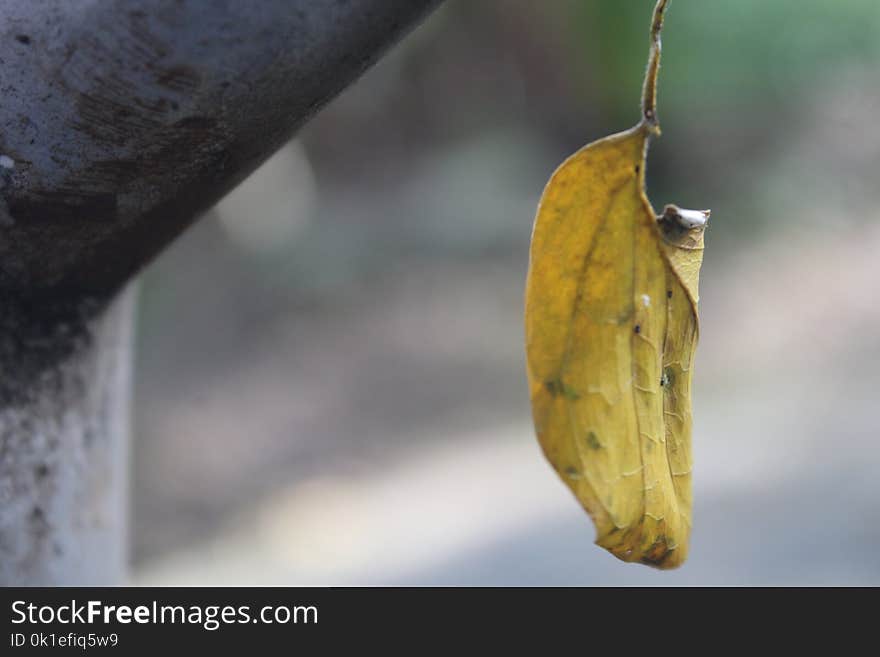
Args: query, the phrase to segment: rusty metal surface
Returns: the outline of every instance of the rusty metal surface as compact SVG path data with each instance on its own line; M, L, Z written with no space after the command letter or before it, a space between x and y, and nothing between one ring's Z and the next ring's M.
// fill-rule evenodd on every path
M252 0L1 0L0 5L0 296L34 299L108 294L120 286L193 220L287 140L302 123L357 76L439 0Z

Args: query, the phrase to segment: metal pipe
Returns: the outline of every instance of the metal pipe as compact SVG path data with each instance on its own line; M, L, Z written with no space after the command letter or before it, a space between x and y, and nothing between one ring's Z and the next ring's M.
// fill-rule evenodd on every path
M127 469L130 326L133 305L130 292L117 296L124 284L182 230L283 144L300 125L369 66L388 47L441 0L0 0L0 585L119 584L126 563Z
M34 294L105 293L120 286L191 222L281 146L303 122L361 73L439 0L82 0L2 0L0 14L0 289Z

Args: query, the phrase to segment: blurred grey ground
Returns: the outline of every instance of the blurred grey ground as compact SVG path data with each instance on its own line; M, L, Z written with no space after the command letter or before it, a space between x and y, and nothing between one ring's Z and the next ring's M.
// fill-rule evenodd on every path
M702 286L702 334L695 390L695 525L689 562L671 574L620 563L592 544L593 526L541 456L532 434L523 362L522 297L530 229L537 197L556 163L585 142L633 124L645 48L644 29L651 4L577 1L470 3L452 1L304 130L301 136L187 234L144 276L137 370L134 517L135 582L147 584L880 584L880 445L878 441L880 212L878 208L880 9L873 1L809 2L673 3L665 37L659 102L664 133L650 157L649 190L655 207L670 202L713 209Z

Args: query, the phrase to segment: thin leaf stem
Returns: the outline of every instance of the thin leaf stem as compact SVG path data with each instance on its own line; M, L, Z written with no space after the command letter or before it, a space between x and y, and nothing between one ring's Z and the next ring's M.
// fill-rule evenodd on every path
M644 83L642 97L642 123L653 133L659 135L660 131L656 105L657 83L661 53L661 33L665 14L668 4L668 0L658 0L654 10L650 33L650 53Z

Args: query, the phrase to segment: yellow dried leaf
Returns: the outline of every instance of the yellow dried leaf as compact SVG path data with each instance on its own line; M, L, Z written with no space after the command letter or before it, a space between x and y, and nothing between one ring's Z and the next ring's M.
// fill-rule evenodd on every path
M691 522L691 396L692 366L698 335L698 279L703 250L703 233L708 213L667 206L659 218L644 193L645 157L650 137L659 134L655 101L662 21L668 0L658 0L651 29L651 51L643 93L643 119L634 128L587 145L565 161L550 178L539 204L532 237L525 309L527 365L535 427L544 454L593 519L597 532L596 542L621 559L664 568L678 567L686 558Z

